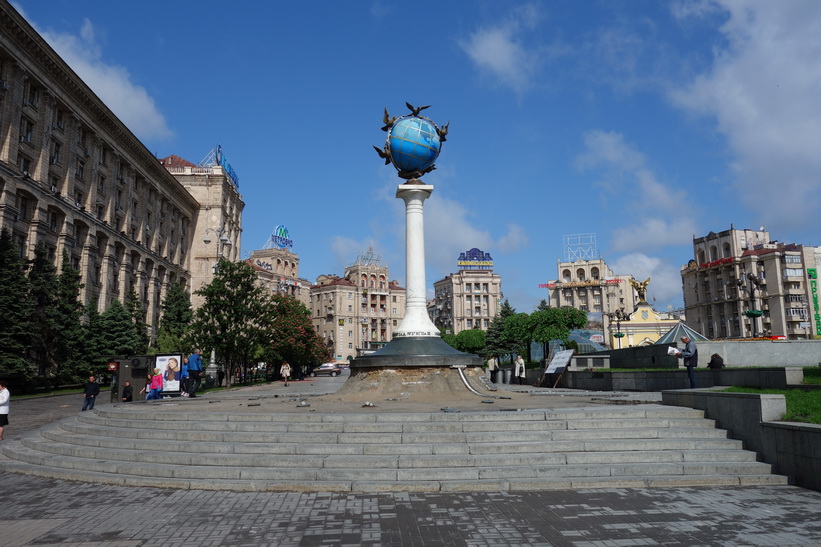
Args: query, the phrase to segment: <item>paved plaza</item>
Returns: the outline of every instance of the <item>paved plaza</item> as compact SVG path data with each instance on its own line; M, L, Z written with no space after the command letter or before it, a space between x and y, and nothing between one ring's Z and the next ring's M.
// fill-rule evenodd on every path
M570 491L458 493L394 493L376 494L342 493L237 492L137 488L90 484L4 473L0 477L0 545L135 545L387 545L558 545L576 546L609 545L821 545L821 493L790 486L627 489L594 489ZM79 412L81 396L64 396L13 402L8 439L52 421ZM271 395L332 393L347 377L294 382L288 389L280 384L247 389ZM598 398L597 394L577 395L573 399L591 402ZM624 394L624 398L653 398L656 394ZM532 390L524 386L502 386L507 389Z

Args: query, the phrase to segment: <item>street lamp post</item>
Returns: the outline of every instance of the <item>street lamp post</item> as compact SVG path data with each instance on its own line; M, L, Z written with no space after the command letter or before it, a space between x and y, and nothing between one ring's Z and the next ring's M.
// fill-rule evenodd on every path
M627 319L627 315L622 307L613 312L605 314L610 318L610 323L612 326L612 321L615 320L617 324L617 332L612 336L618 339L618 349L622 349L621 340L624 336L620 329L620 325L621 321Z
M224 258L224 252L226 247L230 247L232 244L228 236L227 231L223 226L218 228L206 228L203 241L206 245L210 244L212 240L209 234L213 234L217 239L217 250L216 261L212 267L212 272L216 273L217 266L220 260ZM218 368L216 364L216 360L215 349L212 347L208 366L205 371L206 377L217 378Z
M752 338L757 337L757 319L763 315L763 311L756 308L755 290L762 284L763 278L751 273L742 275L737 281L737 285L739 289L746 292L749 297L749 307L751 308L744 312L744 315L750 318L752 327L751 330ZM746 281L748 286L744 286Z

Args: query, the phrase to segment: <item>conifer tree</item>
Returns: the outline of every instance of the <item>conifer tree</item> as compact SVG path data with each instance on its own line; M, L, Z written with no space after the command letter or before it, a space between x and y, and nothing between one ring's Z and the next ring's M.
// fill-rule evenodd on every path
M134 288L132 288L126 298L125 307L130 316L137 342L137 345L132 353L137 354L144 354L147 350L149 342L149 338L147 333L146 314L145 310Z
M14 243L8 231L4 227L0 233L0 295L0 367L0 376L6 378L16 386L30 387L35 378L36 372L29 362L28 349L31 343L32 325L31 321L34 305L30 295L28 281L24 272L25 262L20 256L20 251Z
M36 368L38 377L44 379L51 376L55 363L54 350L56 346L56 298L55 294L56 280L56 274L54 266L47 256L47 250L44 244L40 243L35 247L33 259L29 261L29 268L28 275L30 296L34 304L31 319L31 350Z
M183 284L175 281L169 285L162 307L162 314L156 344L157 349L162 353L186 350L183 339L190 326L193 315L190 297Z
M53 375L55 386L80 381L84 375L82 369L85 362L84 349L84 336L85 330L82 324L83 306L79 300L80 291L83 285L80 281L81 277L79 271L72 268L68 254L63 253L60 273L57 277L57 284L55 294L56 306L55 317L55 331L57 335L54 352L55 369Z

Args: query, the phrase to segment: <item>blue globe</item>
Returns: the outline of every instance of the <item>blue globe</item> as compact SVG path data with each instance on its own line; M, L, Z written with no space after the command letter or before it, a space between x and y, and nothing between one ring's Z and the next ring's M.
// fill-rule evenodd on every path
M393 164L400 172L421 172L433 165L440 152L441 144L435 124L425 118L414 116L407 116L395 122L388 135L389 146Z

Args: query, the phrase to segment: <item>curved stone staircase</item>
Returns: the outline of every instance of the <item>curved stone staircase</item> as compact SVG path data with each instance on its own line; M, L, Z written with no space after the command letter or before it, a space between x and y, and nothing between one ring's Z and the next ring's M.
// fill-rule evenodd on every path
M109 405L54 423L15 442L2 443L1 470L55 478L121 485L244 491L344 491L367 492L402 491L510 491L618 487L787 484L787 477L771 474L771 466L760 462L698 410L658 405L485 412L381 413L377 411L341 414L246 412L193 412L180 405Z

